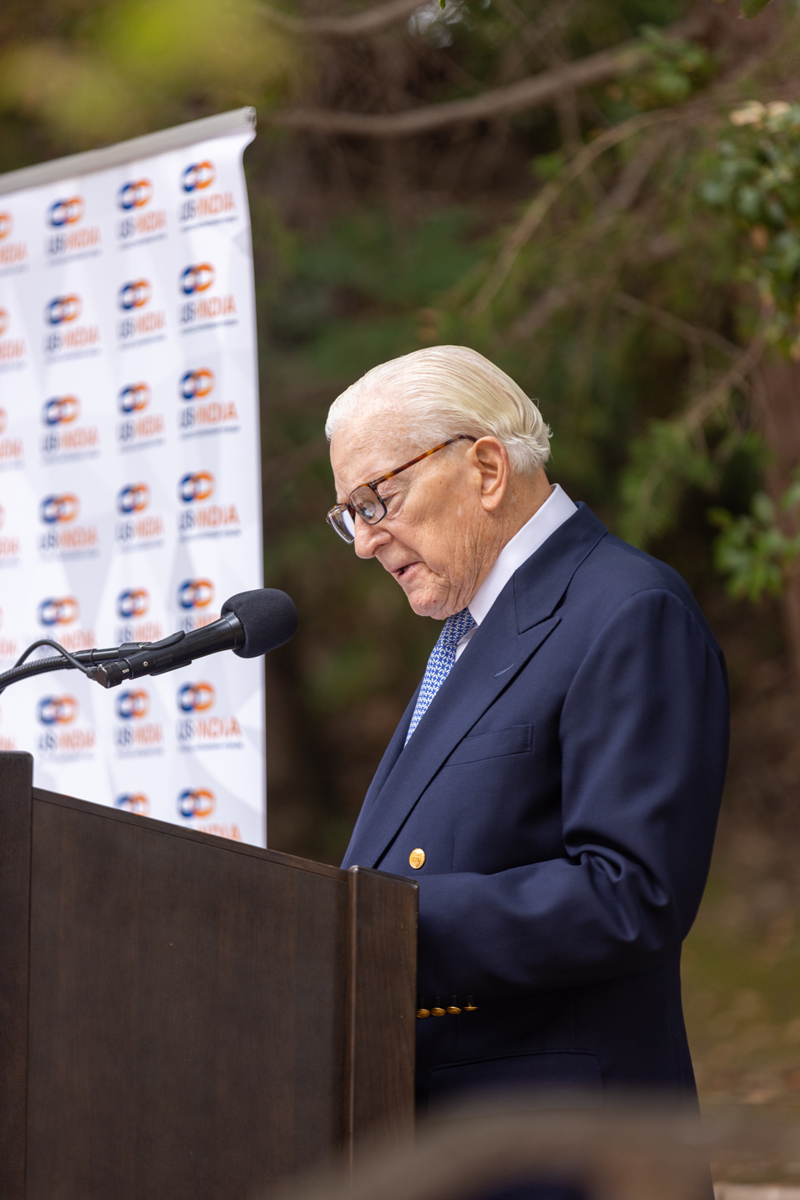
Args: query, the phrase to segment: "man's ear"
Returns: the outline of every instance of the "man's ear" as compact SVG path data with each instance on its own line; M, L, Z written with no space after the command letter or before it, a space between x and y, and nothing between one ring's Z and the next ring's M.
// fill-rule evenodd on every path
M510 480L510 465L506 447L496 437L486 436L475 442L470 451L474 466L480 475L480 499L485 511L492 512L497 509L506 493Z

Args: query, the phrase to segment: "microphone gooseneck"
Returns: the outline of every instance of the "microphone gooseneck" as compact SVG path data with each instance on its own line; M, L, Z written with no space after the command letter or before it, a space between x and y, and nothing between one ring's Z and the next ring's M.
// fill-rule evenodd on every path
M233 649L244 643L245 637L241 622L232 614L227 614L217 621L188 633L179 631L156 643L134 643L121 646L117 660L96 667L97 681L107 688L147 675L155 676L190 665L196 659L227 649Z
M296 607L288 595L278 589L259 589L235 595L223 604L221 616L217 621L187 633L181 630L155 643L127 643L112 649L91 649L70 655L54 642L46 643L61 651L63 657L24 661L28 654L39 642L28 648L12 669L0 675L0 693L11 683L38 674L61 669L79 669L107 689L145 675L158 675L190 665L196 659L229 649L242 658L259 657L284 644L295 634L298 622Z

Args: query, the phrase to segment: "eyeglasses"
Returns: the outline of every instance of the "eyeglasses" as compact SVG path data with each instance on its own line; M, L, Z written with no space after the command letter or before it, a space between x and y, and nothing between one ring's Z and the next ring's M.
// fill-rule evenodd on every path
M377 486L456 441L464 439L474 442L478 439L467 435L457 435L429 450L397 468L374 480L358 486L352 491L346 504L337 504L327 513L326 520L342 539L351 545L355 539L355 516L360 516L365 523L372 525L377 524L386 516L387 510L384 501L376 490Z

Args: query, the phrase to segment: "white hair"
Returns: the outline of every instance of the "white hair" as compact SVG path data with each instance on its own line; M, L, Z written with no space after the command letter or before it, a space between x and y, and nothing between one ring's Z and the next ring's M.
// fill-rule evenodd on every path
M494 436L506 447L512 468L521 473L532 473L545 464L550 456L550 431L536 405L506 373L469 347L445 345L423 349L389 361L371 369L331 404L324 431L329 442L338 428L353 421L397 414L408 417L412 439L423 449L460 433L475 437Z

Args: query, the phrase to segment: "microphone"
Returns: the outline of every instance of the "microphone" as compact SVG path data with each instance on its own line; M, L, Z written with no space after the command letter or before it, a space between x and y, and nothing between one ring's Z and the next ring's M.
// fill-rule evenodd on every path
M297 629L298 617L294 603L286 593L276 589L258 589L234 595L223 604L221 617L213 623L188 633L181 630L156 643L125 643L114 652L114 661L98 661L101 655L104 660L111 652L83 651L74 656L78 661L92 664L92 677L104 687L110 688L144 675L158 675L190 665L194 659L230 649L243 658L259 657L281 646L293 637Z
M277 589L259 589L238 594L225 601L221 610L223 617L233 614L240 624L244 634L244 643L233 647L234 653L243 658L261 657L289 641L295 635L298 625L298 616L295 604L285 592Z

